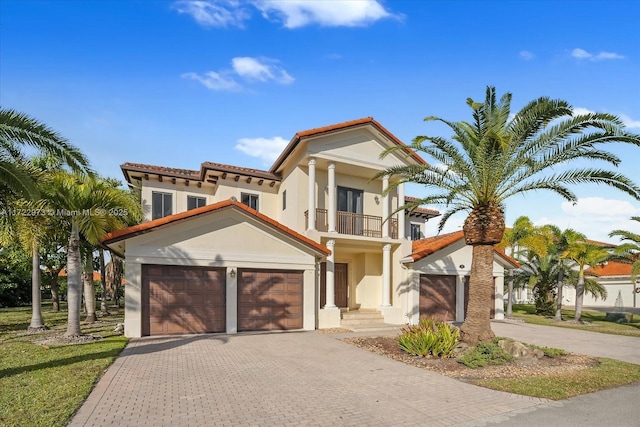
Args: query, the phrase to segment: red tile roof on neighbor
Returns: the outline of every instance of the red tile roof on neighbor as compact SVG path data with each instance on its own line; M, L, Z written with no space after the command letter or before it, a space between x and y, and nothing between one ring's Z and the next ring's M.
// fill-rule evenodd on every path
M94 282L101 281L101 276L100 272L93 271L93 280ZM66 269L62 269L59 273L58 276L61 277L67 277L67 273ZM121 280L122 285L123 284L125 284L125 280L123 277Z
M451 233L445 234L414 241L412 243L412 257L415 262L449 246L464 238L464 231L458 231ZM494 249L495 253L516 268L517 268L521 265L514 259L498 249Z
M327 126L297 132L284 150L271 167L268 172L275 173L285 160L295 148L301 139L316 136L323 134L344 130L345 129L367 125L372 125L391 140L395 145L405 146L405 144L375 120L371 117L367 117ZM420 164L427 164L417 153L412 152L411 157Z
M589 268L586 272L592 272L599 276L631 276L632 264L623 263L614 261L609 261L607 264L593 268Z
M195 217L215 211L227 208L238 209L258 219L273 228L285 233L309 247L320 253L327 255L331 253L327 248L312 240L294 231L272 219L237 201L229 199L224 201L179 213L154 220L142 223L138 225L115 231L106 235L101 242L106 245L130 238L138 235L147 233L160 227L173 223Z

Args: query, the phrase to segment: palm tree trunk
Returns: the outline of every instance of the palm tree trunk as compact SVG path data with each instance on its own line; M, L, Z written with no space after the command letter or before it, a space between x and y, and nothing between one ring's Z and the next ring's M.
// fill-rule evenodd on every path
M93 266L92 253L90 250L86 255L84 263L82 276L83 278L84 290L86 313L86 322L91 323L95 322L97 319L95 311L96 304L95 295L95 289L93 279Z
M81 335L80 326L80 312L82 296L81 267L80 242L79 237L78 225L76 220L72 220L72 228L69 240L69 244L67 256L67 289L68 311L68 320L66 336L76 336Z
M491 297L494 285L493 268L494 246L491 244L479 244L473 246L473 249L467 317L461 328L461 341L473 346L480 341L489 342L495 337L490 324L490 314L493 301Z
M104 255L104 251L101 247L98 251L99 251L100 266L101 286L101 312L103 316L109 315L107 304L106 275L105 260Z
M514 281L514 277L513 279L514 274L513 270L510 270L510 278L508 284L508 297L506 315L507 319L512 317L513 295Z
M564 277L564 272L561 268L558 274L557 289L557 305L555 314L554 319L558 321L562 321L562 301L563 297ZM561 266L562 268L562 263Z
M50 280L50 284L52 303L52 312L60 312L60 304L59 289L58 278L59 270L51 274Z
M35 241L32 248L32 315L30 325L28 329L30 331L38 331L46 329L43 322L41 304L41 276L40 265L39 246Z
M581 322L582 307L583 303L584 289L584 273L582 267L579 272L578 283L577 282L576 295L575 310L575 314L574 321Z

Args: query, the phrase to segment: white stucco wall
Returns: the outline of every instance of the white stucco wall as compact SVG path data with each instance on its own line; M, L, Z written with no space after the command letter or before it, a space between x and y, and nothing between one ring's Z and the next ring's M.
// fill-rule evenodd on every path
M280 233L276 233L269 227L253 218L231 209L228 209L170 225L152 232L131 238L126 243L126 258L125 335L129 337L137 337L141 335L142 326L141 307L141 264L154 264L217 267L226 267L227 269L250 268L279 269L303 271L304 282L303 287L303 330L314 330L316 325L315 307L316 303L316 254L299 242ZM227 275L227 317L226 321L227 333L237 333L237 287L236 280Z

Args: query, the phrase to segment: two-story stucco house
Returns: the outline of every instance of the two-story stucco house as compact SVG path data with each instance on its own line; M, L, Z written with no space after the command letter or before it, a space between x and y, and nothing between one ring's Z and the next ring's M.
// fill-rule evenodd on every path
M417 321L421 314L451 320L463 321L465 308L465 279L470 273L471 253L460 233L425 239L425 221L440 214L433 209L393 213L408 200L402 184L387 194L385 190L395 178L370 179L392 165L425 163L418 155L390 155L381 160L382 151L403 143L371 117L296 133L269 171L206 162L196 171L129 163L121 166L128 184L140 190L146 222L111 234L103 242L126 259L125 334L132 337L157 334L296 329L310 330L340 326L347 314L362 313L393 325ZM495 316L501 316L504 268L514 268L514 261L497 251L493 268L496 277Z

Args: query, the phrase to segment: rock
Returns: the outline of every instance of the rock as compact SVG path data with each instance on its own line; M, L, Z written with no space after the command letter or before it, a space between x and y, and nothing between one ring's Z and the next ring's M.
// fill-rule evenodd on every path
M505 340L499 340L497 344L516 359L525 361L528 360L536 360L544 357L544 352L538 349L530 347L522 343L517 341Z

